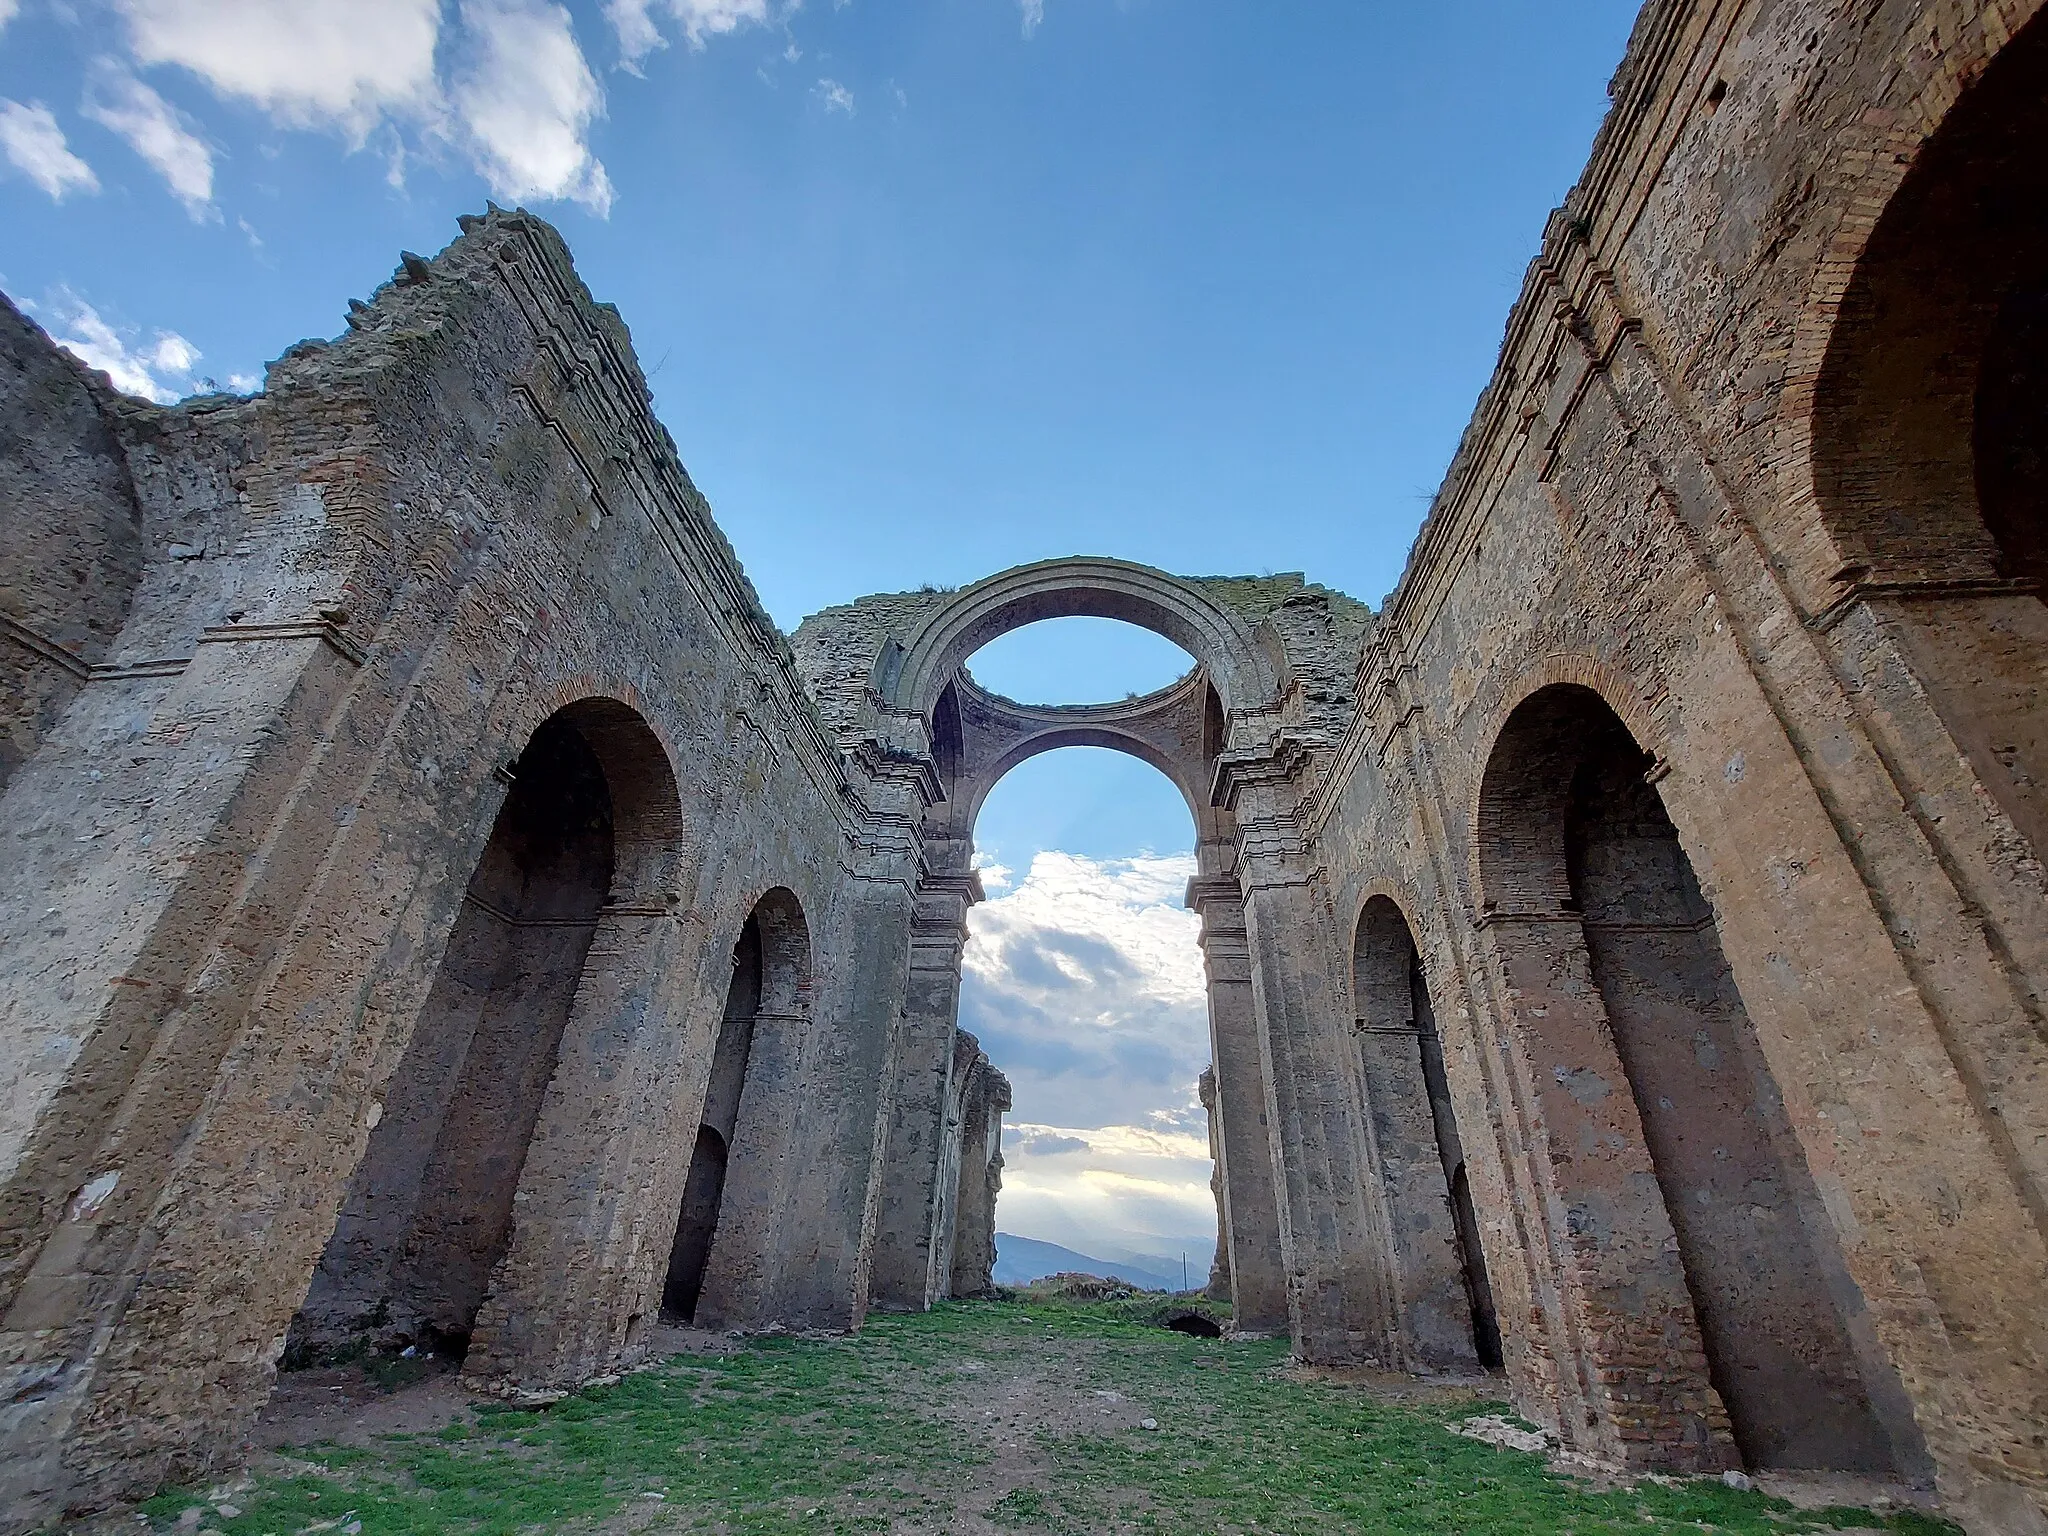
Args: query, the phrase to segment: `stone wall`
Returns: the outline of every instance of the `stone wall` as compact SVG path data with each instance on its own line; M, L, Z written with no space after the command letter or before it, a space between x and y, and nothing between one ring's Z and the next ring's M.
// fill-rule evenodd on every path
M0 788L36 748L119 634L142 570L145 538L140 505L108 413L119 411L119 401L8 302L0 301L0 504L8 509L0 528Z
M945 1257L950 1277L948 1295L960 1299L985 1297L994 1294L993 1270L996 1259L996 1204L1002 1182L1002 1118L1012 1105L1010 1083L979 1049L972 1036L962 1033L971 1061L962 1073L957 1116L957 1193L951 1205L949 1251Z
M2048 28L2033 0L1786 0L1741 8L1656 0L1641 15L1587 172L1544 233L1487 390L1383 612L1293 577L1189 579L1093 556L1023 566L962 589L863 598L777 634L653 417L622 323L588 296L544 223L496 211L272 367L263 395L161 408L119 398L11 311L0 315L0 791L10 853L0 872L0 1503L19 1526L210 1471L231 1455L285 1348L429 1338L484 1392L549 1393L632 1362L662 1309L725 1326L857 1327L866 1310L986 1291L1007 1085L955 1020L976 808L1009 765L1071 741L1120 747L1166 770L1193 808L1214 1071L1210 1105L1229 1292L1240 1328L1284 1327L1312 1363L1501 1365L1519 1408L1575 1452L1626 1470L1805 1465L1933 1480L1972 1532L2048 1532L2048 837L2040 417ZM1016 704L974 686L967 659L1008 628L1077 612L1145 624L1189 649L1195 671L1148 698L1067 711Z
M1545 236L1489 387L1402 578L1364 646L1357 720L1309 812L1338 921L1355 926L1375 897L1396 903L1416 936L1518 1403L1574 1447L1637 1466L1824 1463L1933 1476L1973 1530L2046 1530L2043 1139L2043 881L2028 799L2046 645L2022 566L1959 568L1989 541L1968 481L1969 443L1894 392L1929 367L1870 349L1877 284L1916 240L1999 243L1984 286L2035 281L2041 203L2007 151L2036 132L2044 35L2031 5L1782 5L1734 10L1661 2L1644 10L1589 169ZM1888 220L1923 164L1962 193L1969 218ZM1975 378L1986 326L1920 317L1906 331ZM1849 508L1830 433L1863 456L1863 509Z
M467 1370L490 1390L554 1389L627 1362L660 1306L742 925L772 888L803 918L805 982L756 1019L748 1077L772 1090L750 1217L755 1249L731 1260L742 1319L851 1326L865 1307L865 1250L915 877L918 780L880 779L842 757L656 421L618 317L588 299L553 231L524 215L492 214L430 263L413 258L333 342L294 347L255 398L160 409L113 398L21 325L11 335L8 418L42 433L55 483L8 532L32 545L23 618L90 666L31 710L3 803L12 847L0 890L8 1080L0 1114L0 1361L6 1380L0 1503L23 1520L208 1472L238 1444L318 1269L302 1333L375 1324L470 1338ZM68 558L46 525L64 508L86 521ZM88 594L69 613L43 598L53 572Z

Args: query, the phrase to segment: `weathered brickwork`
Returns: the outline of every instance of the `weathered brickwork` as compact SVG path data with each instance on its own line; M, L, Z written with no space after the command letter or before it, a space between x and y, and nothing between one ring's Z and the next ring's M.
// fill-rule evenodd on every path
M1286 1329L1309 1361L1502 1370L1519 1407L1577 1453L1631 1470L1811 1466L1931 1481L1973 1533L2048 1533L2048 602L2048 24L2034 0L1653 0L1640 18L1587 172L1543 235L1489 387L1383 612L1296 577L1193 578L1082 556L825 610L785 640L767 619L657 422L619 317L591 300L546 224L496 210L353 310L346 335L287 352L258 396L159 408L117 396L8 308L0 322L0 1509L20 1528L221 1467L289 1359L356 1342L460 1350L472 1389L535 1399L638 1362L654 1319L832 1328L989 1289L1008 1084L957 1020L976 814L1004 772L1058 745L1109 745L1156 765L1191 806L1214 1068L1205 1076L1221 1240L1210 1284L1245 1330ZM1187 678L1120 704L1046 709L993 696L967 670L980 644L1067 613L1144 624L1196 658Z

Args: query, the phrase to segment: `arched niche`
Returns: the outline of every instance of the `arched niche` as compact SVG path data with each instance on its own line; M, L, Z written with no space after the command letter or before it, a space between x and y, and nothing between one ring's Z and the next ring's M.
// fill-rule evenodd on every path
M512 1237L514 1198L601 913L609 903L658 887L677 846L681 822L672 767L657 737L636 710L616 700L592 697L562 708L537 728L510 770L512 781L471 879L408 1046L376 1102L371 1135L290 1335L289 1352L302 1359L338 1347L423 1348L460 1357Z
M695 1138L663 1287L662 1314L673 1321L751 1322L790 1171L812 987L812 940L802 905L792 891L778 887L761 896L745 919L732 951L732 965L700 1121Z
M1352 977L1356 1035L1396 1247L1404 1329L1424 1360L1439 1364L1501 1366L1500 1336L1428 984L1407 918L1393 899L1381 893L1366 901L1354 930Z
M1984 785L2038 852L2048 848L2048 687L2048 340L2048 87L2048 16L2037 16L2017 33L1960 96L1922 148L1870 233L1837 309L1815 387L1812 411L1812 482L1820 511L1845 563L1839 574L1879 607L1942 718Z
M1591 1406L1614 1437L1625 1414L1680 1461L1711 1469L1731 1439L1745 1464L1893 1474L1920 1470L1921 1454L1901 1390L1877 1348L1718 938L1714 917L1655 785L1655 762L1596 691L1555 683L1535 691L1508 716L1487 762L1476 820L1482 911L1517 1017L1547 1163L1545 1175L1585 1359L1580 1375L1608 1398Z

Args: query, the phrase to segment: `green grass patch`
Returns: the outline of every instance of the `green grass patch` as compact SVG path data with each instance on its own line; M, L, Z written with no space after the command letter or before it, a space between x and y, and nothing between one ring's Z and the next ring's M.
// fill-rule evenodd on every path
M1004 1529L1041 1532L1412 1533L1416 1536L1579 1536L1703 1529L1752 1536L1870 1526L1921 1536L1955 1528L1914 1513L1809 1512L1710 1480L1601 1492L1550 1473L1539 1458L1451 1435L1447 1421L1503 1406L1414 1400L1287 1376L1285 1343L1202 1340L1161 1329L1144 1299L1087 1305L1055 1301L950 1304L925 1315L875 1317L855 1340L756 1339L732 1355L683 1357L535 1413L483 1406L465 1423L362 1447L316 1447L266 1462L226 1516L207 1504L201 1528L230 1535L509 1536L520 1532L595 1529L747 1533L946 1531L968 1510ZM1026 1426L1001 1470L984 1409L1022 1379L1045 1401L1083 1405ZM153 1499L142 1511L160 1529L205 1500L188 1490ZM1088 1405L1121 1400L1159 1421L1156 1433L1126 1426L1131 1409L1095 1424Z

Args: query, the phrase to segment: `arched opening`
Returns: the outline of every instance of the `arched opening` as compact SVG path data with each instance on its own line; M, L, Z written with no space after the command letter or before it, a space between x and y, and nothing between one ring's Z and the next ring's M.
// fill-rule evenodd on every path
M779 888L762 897L743 924L732 954L732 967L698 1130L685 1183L663 1288L662 1314L669 1322L694 1323L701 1313L733 1317L758 1247L760 1213L776 1209L770 1187L781 1179L793 1123L790 1114L802 1025L809 1013L811 945L803 912L792 892Z
M1509 717L1486 769L1478 827L1485 913L1536 1053L1530 1067L1582 1293L1591 1363L1621 1397L1668 1412L1682 1443L1705 1444L1714 1418L1686 1382L1698 1349L1746 1464L1886 1473L1901 1470L1902 1398L1870 1339L1867 1321L1720 945L1712 912L1654 784L1654 765L1619 718L1591 689L1561 684L1537 691Z
M1178 1274L1185 1244L1198 1278L1217 1223L1224 1227L1238 1326L1273 1330L1288 1321L1278 1213L1232 810L1209 802L1215 762L1237 711L1258 708L1278 691L1273 657L1253 642L1248 621L1210 586L1116 560L1078 557L1016 568L972 585L932 611L899 652L885 650L874 677L884 697L929 719L944 800L926 813L924 846L930 864L913 941L907 1050L899 1065L888 1182L877 1236L871 1295L878 1306L916 1306L933 1296L934 1256L965 1239L944 1233L948 1183L958 1121L930 1085L945 1082L959 1023L987 1032L991 1052L1019 1065L1020 1080L1047 1054L1046 1032L1015 1029L1013 1018L983 1014L975 967L995 964L987 937L1040 876L1037 854L1068 854L1083 823L1129 825L1131 808L1158 798L1156 779L1138 794L1104 794L1104 780L1040 800L1037 829L990 839L1006 797L985 817L983 800L999 781L1033 782L1059 747L1103 748L1155 767L1171 781L1195 827L1193 847L1176 869L1154 857L1141 872L1128 857L1143 841L1127 837L1110 857L1126 863L1125 895L1153 883L1145 902L1156 928L1174 923L1196 942L1178 988L1198 1010L1206 1000L1215 1065L1218 1164L1208 1159L1195 1058L1159 1113L1173 1124L1143 1133L1224 1186L1220 1204L1201 1179L1165 1181L1173 1196L1138 1228L1154 1242L1147 1258ZM1102 653L1083 644L1048 659L1059 676L1010 675L982 649L1018 632L1118 634L1126 625L1158 637L1175 680L1141 693L1146 677L1126 677L1122 701L1092 704L1018 704L1007 693L1072 698L1064 676L1081 665L1098 676ZM1058 1102L1061 1120L1116 1078L1097 1072L1061 1100L1019 1087L1020 1124L979 1184L964 1161L950 1215L957 1229L975 1190L993 1195L998 1165L1008 1163L1006 1214L1030 1207L1066 1161L1097 1155L1113 1140L1127 1151L1143 1138L1095 1127L1093 1139L1032 1122L1033 1102ZM1083 981L1092 958L1106 960L1100 931L1069 931L1029 950L1030 985ZM972 927L982 944L966 956L964 998L962 932ZM1071 1063L1086 1056L1065 1040L1051 1049ZM975 659L999 694L976 683L969 661ZM1043 874L1073 874L1071 859ZM1170 842L1188 847L1178 826Z
M2048 17L2034 18L1959 98L1885 207L1840 305L1815 393L1814 482L1823 515L1850 563L1843 577L1863 580L1902 641L1935 707L1988 789L2037 850L2048 848L2048 708L2042 692L2048 649L2048 256Z
M372 1132L289 1338L289 1354L304 1358L349 1345L420 1349L461 1357L497 1265L511 1244L515 1193L598 920L615 881L616 810L637 808L650 779L644 764L619 758L627 732L660 754L643 722L623 706L595 699L559 712L537 729L513 769L513 781L467 890L432 987L401 1059L371 1110Z
M1061 1267L1117 1275L1150 1288L1180 1290L1205 1285L1216 1240L1207 1119L1196 1084L1209 1060L1205 984L1197 918L1185 908L1186 885L1196 870L1192 821L1183 795L1162 773L1135 755L1104 746L1056 746L997 766L998 781L978 797L972 831L987 897L969 913L959 1020L1008 1079L1014 1121L1004 1129L997 1280L1014 1284ZM1070 1250L1055 1259L1036 1242Z
M1353 949L1353 984L1360 1057L1393 1225L1405 1325L1426 1359L1444 1363L1477 1362L1491 1369L1502 1365L1499 1332L1438 1033L1423 969L1406 917L1390 898L1375 895L1360 913Z
M1247 626L1201 585L1147 567L1100 557L1071 557L1014 568L967 587L930 615L900 653L886 651L875 673L877 686L896 704L928 715L971 656L993 641L1028 626L1073 617L1120 621L1164 638L1201 664L1230 712L1255 707L1277 692L1277 678L1270 659L1252 642Z

